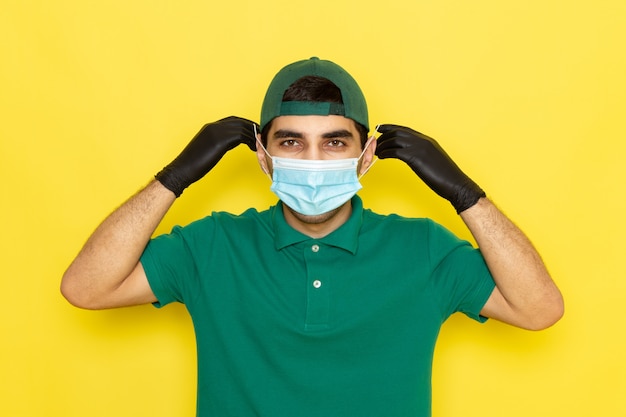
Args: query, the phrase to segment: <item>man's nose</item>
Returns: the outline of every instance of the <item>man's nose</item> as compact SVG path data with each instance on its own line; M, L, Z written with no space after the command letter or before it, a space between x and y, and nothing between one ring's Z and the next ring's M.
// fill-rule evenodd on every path
M308 146L301 155L302 159L313 160L319 160L324 159L324 154L318 147L312 146Z

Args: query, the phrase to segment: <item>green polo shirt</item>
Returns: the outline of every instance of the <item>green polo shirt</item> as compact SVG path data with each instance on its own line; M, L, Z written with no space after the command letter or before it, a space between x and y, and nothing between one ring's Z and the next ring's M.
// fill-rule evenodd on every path
M294 416L427 417L431 409L431 367L435 343L441 324L453 313L462 312L479 321L486 320L478 314L495 286L479 251L431 220L379 215L362 207L361 199L355 196L352 201L353 213L347 222L334 232L322 239L312 239L294 230L286 223L280 204L262 212L251 209L239 215L219 212L151 240L141 260L159 307L175 301L185 304L193 320L198 348L198 417Z

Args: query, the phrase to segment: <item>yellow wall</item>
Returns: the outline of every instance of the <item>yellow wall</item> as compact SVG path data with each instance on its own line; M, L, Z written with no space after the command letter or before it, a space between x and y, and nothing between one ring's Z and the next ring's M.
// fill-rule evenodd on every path
M567 299L566 317L550 330L534 334L492 322L482 326L456 315L444 326L435 357L434 416L626 416L626 342L623 307L626 302L624 257L626 156L624 110L626 95L626 4L623 0L543 1L394 0L379 2L321 0L313 3L290 0L172 1L9 0L2 3L0 18L0 170L2 189L0 250L4 298L0 306L0 416L193 416L195 403L195 345L190 321L181 305L159 311L149 306L101 312L84 312L67 305L58 292L60 276L98 221L145 183L180 151L203 123L233 114L257 120L263 93L273 74L284 64L314 55L337 61L355 75L369 99L372 123L407 124L437 138L447 151L534 240ZM218 209L238 212L249 206L265 208L275 200L253 154L240 146L226 157L210 175L187 191L167 216L159 233ZM378 211L435 218L465 238L469 235L449 205L428 190L402 162L380 161L363 180L366 205Z

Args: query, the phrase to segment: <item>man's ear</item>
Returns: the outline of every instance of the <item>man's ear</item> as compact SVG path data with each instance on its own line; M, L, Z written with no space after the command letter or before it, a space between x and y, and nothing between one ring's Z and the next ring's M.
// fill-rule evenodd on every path
M367 146L363 154L361 166L359 173L359 176L363 175L367 172L374 162L375 152L377 142L375 137L371 137Z
M267 155L265 151L261 142L261 134L257 132L256 150L257 158L260 166L263 171L266 175L269 175L269 173Z

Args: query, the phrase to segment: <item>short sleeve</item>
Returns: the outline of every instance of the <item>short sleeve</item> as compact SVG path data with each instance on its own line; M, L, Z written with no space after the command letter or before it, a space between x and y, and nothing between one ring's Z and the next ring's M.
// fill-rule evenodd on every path
M431 251L430 256L434 266L432 281L435 293L441 306L444 319L456 312L462 312L471 318L480 322L488 320L479 314L495 287L495 283L480 251L467 242L458 238L445 228L433 222L429 232L429 240Z
M158 301L153 304L157 307L161 307L173 302L185 303L185 283L197 273L190 249L182 227L176 226L171 233L159 236L150 241L140 259L150 286Z

